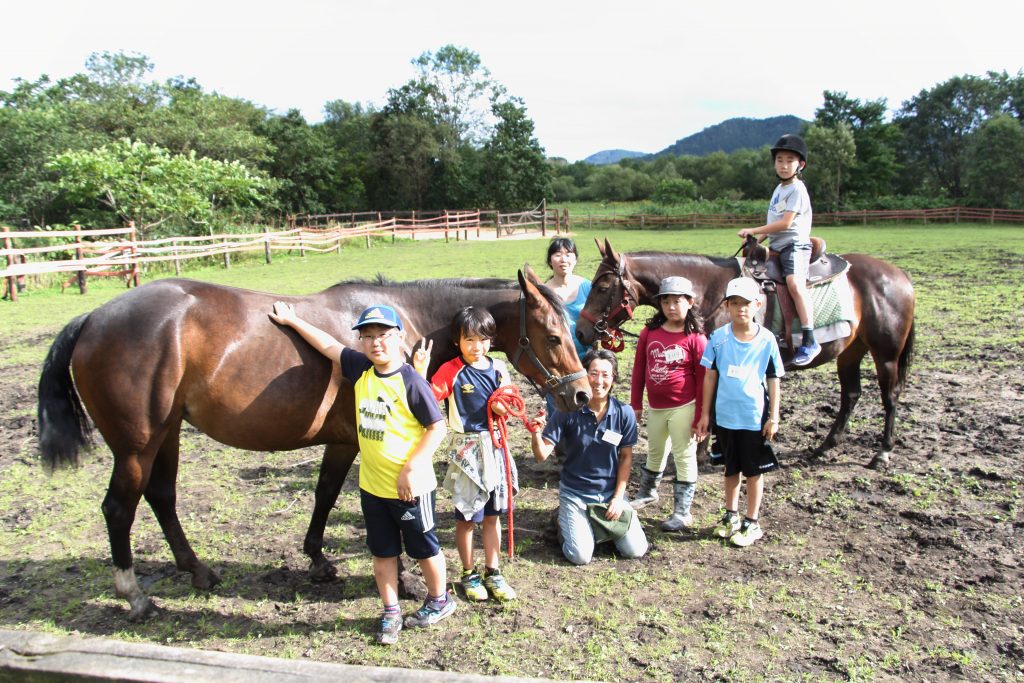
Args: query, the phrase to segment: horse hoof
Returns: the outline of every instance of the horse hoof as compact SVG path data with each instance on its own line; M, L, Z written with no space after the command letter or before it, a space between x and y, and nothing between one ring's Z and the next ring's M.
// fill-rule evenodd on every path
M890 452L886 451L882 451L876 454L868 465L868 469L887 469L890 464Z
M129 621L135 623L141 622L155 615L159 612L159 608L146 596L141 596L135 600L130 602L131 608L128 617Z
M221 579L217 573L205 566L203 566L193 571L192 582L193 587L202 590L208 590L220 583Z
M334 581L338 578L338 573L336 567L332 563L325 559L311 562L308 572L309 579L315 583L325 583Z
M417 576L407 570L401 572L399 578L399 596L406 599L414 599L421 602L427 598L427 590L423 581Z

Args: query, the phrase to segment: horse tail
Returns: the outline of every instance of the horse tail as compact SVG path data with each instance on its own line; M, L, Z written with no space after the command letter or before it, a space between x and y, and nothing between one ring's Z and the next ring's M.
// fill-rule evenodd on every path
M915 334L914 323L912 322L907 338L899 357L898 362L898 372L897 377L898 385L901 391L905 386L906 381L909 369L912 363L914 354L914 342Z
M38 388L38 405L37 414L40 454L44 464L50 469L69 466L76 466L80 463L79 450L92 447L91 427L75 387L70 368L72 354L89 314L83 314L70 321L58 335L45 358Z

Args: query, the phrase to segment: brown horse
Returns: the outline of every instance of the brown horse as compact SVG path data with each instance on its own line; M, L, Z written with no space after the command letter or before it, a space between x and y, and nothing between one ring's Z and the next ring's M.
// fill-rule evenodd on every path
M845 432L850 415L861 393L860 361L870 351L875 364L885 417L882 445L869 466L887 465L894 446L895 409L912 360L914 336L914 289L907 275L894 265L862 254L843 254L851 266L848 272L855 312L848 337L823 344L821 352L808 368L836 360L840 385L840 409L828 434L817 450L818 455L836 445ZM706 321L708 332L729 321L727 313L721 304L727 282L740 274L736 259L680 253L646 252L618 254L606 239L598 248L603 257L593 280L592 289L577 324L577 337L586 344L612 336L621 324L632 317L632 310L639 305L656 306L655 297L662 279L669 276L685 276L691 280L696 290L697 308ZM791 349L782 353L788 369L803 369L790 365Z
M322 553L325 524L358 450L352 383L292 330L279 327L267 317L275 300L291 302L299 315L350 346L357 346L357 335L350 329L361 309L380 302L394 306L403 319L410 348L422 337L435 341L431 372L458 352L448 339L448 326L456 310L470 305L488 308L498 324L493 348L506 352L518 370L553 393L560 410L576 411L589 401L590 390L566 326L561 301L526 267L516 282L490 279L428 280L397 284L347 281L310 296L286 297L180 279L159 280L127 293L70 322L57 337L45 361L39 385L38 415L40 450L46 465L77 464L79 449L89 444L89 425L82 403L114 455L113 473L102 506L111 545L116 593L130 602L130 619L144 618L153 605L139 587L133 569L130 534L140 497L145 497L160 524L179 570L192 572L192 585L206 590L219 581L217 574L195 556L176 514L176 481L179 459L179 434L184 420L221 443L248 450L277 451L326 444L315 495L315 506L304 544L313 580L330 580L337 571Z

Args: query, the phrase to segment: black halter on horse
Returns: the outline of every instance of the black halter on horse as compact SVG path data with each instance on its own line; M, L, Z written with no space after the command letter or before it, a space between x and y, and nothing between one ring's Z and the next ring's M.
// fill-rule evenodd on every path
M513 366L517 365L519 357L525 352L527 357L544 376L545 380L545 388L550 392L563 385L571 383L586 376L586 370L582 370L559 377L553 374L540 360L532 348L526 327L526 297L521 294L519 298L520 322L520 333L518 341L518 346L510 360ZM527 376L528 381L543 398L544 392L533 379Z
M616 353L621 352L626 345L622 335L637 336L629 332L621 330L621 324L633 318L635 308L640 305L638 298L630 289L629 284L625 276L625 265L621 260L616 271L609 270L595 277L594 283L604 277L609 275L617 277L623 293L622 299L613 307L610 301L597 319L585 310L581 311L580 316L593 324L596 332L600 335L602 347Z

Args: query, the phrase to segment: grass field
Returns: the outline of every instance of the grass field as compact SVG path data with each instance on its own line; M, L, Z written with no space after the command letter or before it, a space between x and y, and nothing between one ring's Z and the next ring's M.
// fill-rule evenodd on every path
M668 484L662 486L662 502L641 512L653 549L642 561L626 561L604 552L585 568L570 567L551 540L549 522L556 502L557 472L529 465L524 431L513 424L523 489L517 501L517 554L505 572L524 599L509 605L466 605L436 630L403 633L399 646L385 651L370 642L379 608L365 547L354 475L350 477L328 524L327 552L338 564L341 580L327 585L308 582L301 545L312 503L319 449L256 454L216 444L194 430L183 432L178 511L196 550L225 580L212 593L194 591L186 575L177 574L152 513L140 507L133 534L137 573L163 611L143 624L127 623L125 603L113 595L105 528L99 508L109 474L109 453L101 447L80 470L44 476L35 458L34 387L43 357L62 325L125 291L119 282L91 281L88 295L31 287L16 304L0 305L0 626L293 658L474 673L600 680L860 681L881 680L1020 680L1024 675L1024 575L1020 555L1024 502L1024 248L1019 227L951 226L816 228L834 252L864 252L894 262L909 273L917 290L917 354L899 416L892 470L864 469L878 443L882 417L869 360L864 363L864 391L845 443L821 460L808 458L839 405L833 366L792 374L783 383L782 471L771 477L765 494L765 540L746 550L728 548L705 533L720 513L721 471L702 467L695 509L699 530L690 534L668 534L656 527L670 509ZM385 275L395 280L472 275L511 278L527 262L545 278L545 241L427 242L350 246L339 255L277 256L270 267L254 260L186 271L186 277L286 294L312 293L344 279ZM667 250L731 256L739 241L730 230L621 230L575 235L582 253L577 273L590 277L600 260L592 239L607 237L618 251ZM450 525L440 529L451 578L458 565ZM621 354L621 375L628 377L632 352ZM441 498L438 518L447 520L448 502Z

